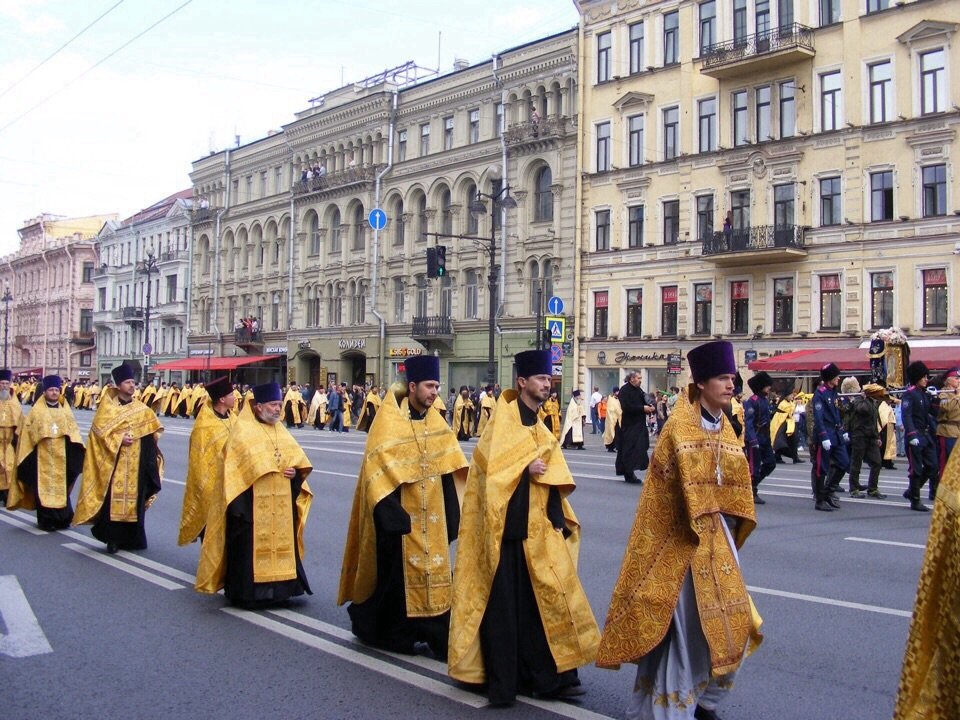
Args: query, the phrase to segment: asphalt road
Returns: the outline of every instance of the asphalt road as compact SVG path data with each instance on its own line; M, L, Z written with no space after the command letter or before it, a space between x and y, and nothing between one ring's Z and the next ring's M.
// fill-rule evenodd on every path
M176 546L190 421L164 419L166 431L160 443L167 461L165 488L147 516L148 550L108 556L86 527L53 534L39 533L30 514L0 511L0 578L13 576L23 592L19 606L10 579L0 584L0 676L3 688L0 716L10 720L63 717L83 718L368 718L399 717L464 718L489 716L484 699L452 683L439 663L366 649L351 637L347 612L334 603L348 516L366 435L293 430L315 466L309 482L316 493L307 528L305 568L314 593L279 611L258 613L227 609L222 597L196 594L191 588L199 546ZM743 666L721 716L730 720L876 720L890 718L930 515L910 511L899 493L907 486L903 459L895 471L884 470L880 480L888 501L843 499L840 512L815 513L809 491L809 464L782 465L760 486L767 504L758 508L759 526L740 553L744 574L764 623L765 642ZM564 451L579 488L571 500L583 527L580 561L581 578L601 627L634 514L640 487L623 484L613 473L613 457L588 433L586 451ZM580 671L587 694L574 704L524 699L511 709L494 711L500 717L597 719L622 717L635 678L632 665L615 672L588 667ZM93 415L80 412L77 418L85 435ZM36 618L37 630L22 597Z

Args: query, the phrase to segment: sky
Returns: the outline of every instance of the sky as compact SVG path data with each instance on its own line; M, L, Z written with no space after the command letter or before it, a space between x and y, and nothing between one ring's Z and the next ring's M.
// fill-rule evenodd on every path
M70 217L116 213L122 219L175 192L189 188L191 162L211 151L254 140L292 120L295 112L309 107L309 99L411 60L423 67L451 71L455 57L481 63L496 52L576 26L579 17L571 0L488 0L478 4L431 0L383 3L375 0L95 0L0 0L0 257L19 249L18 228L41 213Z

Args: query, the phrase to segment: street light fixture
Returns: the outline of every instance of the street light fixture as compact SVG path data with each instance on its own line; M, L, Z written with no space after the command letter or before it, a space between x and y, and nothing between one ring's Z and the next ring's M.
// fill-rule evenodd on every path
M147 250L147 255L146 259L139 262L136 268L137 272L141 274L146 274L147 278L146 299L146 304L144 316L144 343L142 348L144 355L144 366L143 379L145 384L148 380L150 359L153 349L150 343L150 322L151 300L151 277L153 273L158 272L157 262L152 245Z
M488 288L489 296L487 381L490 386L495 384L497 375L494 349L495 329L495 319L497 307L496 291L498 279L498 268L496 264L496 224L492 216L489 243L486 250L489 256ZM483 200L485 198L491 201L491 213L495 213L498 208L508 210L517 208L516 200L510 195L510 186L505 186L495 193L489 194L478 191L476 199L470 204L469 210L474 217L479 217L487 213L487 207Z
M9 369L8 356L8 342L9 320L9 304L13 299L9 286L9 283L5 283L5 291L2 299L5 305L4 314L4 367Z

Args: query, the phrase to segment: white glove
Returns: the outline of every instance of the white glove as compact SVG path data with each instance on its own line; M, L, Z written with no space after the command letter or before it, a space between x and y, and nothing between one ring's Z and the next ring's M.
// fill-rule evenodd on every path
M934 397L938 396L940 391L937 388L933 386L928 386L927 389L927 393Z
M832 444L830 440L826 439L821 442L821 445L824 450L829 451L831 450Z
M919 446L920 442L919 438L914 438L909 441L910 445L915 447Z
M847 443L851 442L850 441L850 438L848 433L844 432L842 437L844 442Z

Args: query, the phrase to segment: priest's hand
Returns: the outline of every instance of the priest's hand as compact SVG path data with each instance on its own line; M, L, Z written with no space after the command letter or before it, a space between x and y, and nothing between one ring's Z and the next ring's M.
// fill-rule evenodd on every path
M128 432L124 434L122 440L122 446L129 446L133 444L134 440L131 434Z
M285 468L282 472L283 476L289 479L295 478L296 474L296 469L291 467Z
M545 462L541 458L537 458L528 465L527 469L531 475L541 475L546 472L547 466Z

